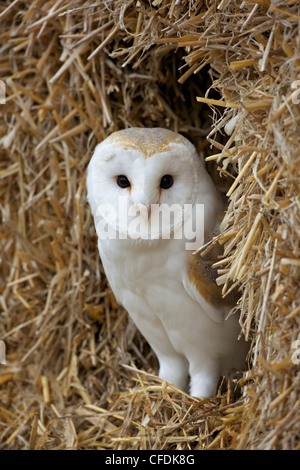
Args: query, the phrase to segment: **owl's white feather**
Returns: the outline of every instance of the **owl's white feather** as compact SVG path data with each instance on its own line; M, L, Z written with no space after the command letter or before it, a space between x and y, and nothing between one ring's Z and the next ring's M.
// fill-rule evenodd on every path
M117 300L128 312L138 328L152 347L158 358L160 366L159 377L185 390L190 377L190 392L193 396L206 397L214 395L220 375L225 374L232 368L241 369L244 365L246 347L244 342L237 339L240 329L237 318L233 315L226 319L229 308L228 302L223 300L215 283L214 272L210 265L210 260L194 257L186 248L186 238L171 239L124 239L99 237L98 246L100 255L107 278ZM101 218L97 211L100 206L107 203L117 208L120 197L126 197L127 205L143 204L151 213L151 204L193 204L204 204L204 237L209 238L218 227L218 217L223 208L219 195L193 145L181 135L168 130L158 128L150 129L132 128L114 133L97 146L88 168L87 181L88 198L94 217L96 228ZM174 183L168 188L161 187L161 178L166 175L171 175ZM120 175L126 176L131 186L119 187L117 180Z

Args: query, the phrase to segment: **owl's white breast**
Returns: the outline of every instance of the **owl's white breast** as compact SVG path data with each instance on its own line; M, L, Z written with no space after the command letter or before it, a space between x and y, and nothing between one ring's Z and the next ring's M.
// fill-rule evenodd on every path
M186 253L183 246L184 240L155 240L151 241L145 240L134 241L129 239L125 240L115 240L107 239L105 240L99 240L98 245L101 259L110 284L120 303L129 310L128 301L128 291L143 299L149 306L153 306L156 301L157 295L162 289L166 293L176 285L180 286L181 282L181 274L185 261Z
M228 354L227 347L232 348L232 337L239 332L230 319L223 324L214 322L200 305L188 295L183 285L182 276L186 261L186 252L182 246L183 240L173 240L172 239L138 243L130 240L99 240L99 250L107 277L118 302L127 310L138 328L152 346L157 340L157 332L153 336L153 331L147 327L150 320L157 323L157 329L163 329L168 332L168 336L178 354L188 355L198 349L200 358L202 352L210 351L211 356L217 358L223 354ZM226 369L226 363L222 366Z

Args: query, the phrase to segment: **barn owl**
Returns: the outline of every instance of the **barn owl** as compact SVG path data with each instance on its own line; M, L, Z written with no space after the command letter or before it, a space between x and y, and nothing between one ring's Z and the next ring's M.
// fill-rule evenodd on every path
M223 203L193 144L180 134L161 128L130 128L113 133L96 147L87 169L87 196L93 216L98 236L98 249L107 278L118 303L126 309L140 331L152 347L159 361L159 377L183 390L188 388L191 395L197 397L209 397L215 394L220 376L228 374L232 368L240 370L244 367L246 351L245 341L238 339L240 328L235 314L226 318L231 307L232 298L222 298L221 290L216 284L216 270L212 268L212 255L195 256L188 243L188 239L182 226L192 218L188 237L196 236L196 230L202 232L203 239L208 240L218 229L219 214L223 212ZM164 235L160 222L151 232L151 224L147 225L156 209L171 206L184 208L179 219L169 218L169 236ZM143 229L129 230L130 223L135 222L138 215ZM203 207L200 227L194 219L197 207ZM120 201L123 203L121 214L126 213L125 218L120 216ZM175 236L180 225L182 236Z

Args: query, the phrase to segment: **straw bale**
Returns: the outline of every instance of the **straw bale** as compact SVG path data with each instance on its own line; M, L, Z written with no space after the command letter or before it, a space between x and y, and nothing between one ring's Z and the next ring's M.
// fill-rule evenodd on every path
M0 364L0 449L300 449L299 377L299 239L300 11L299 2L292 0L227 1L167 0L109 0L101 2L68 0L5 1L0 3L0 77L6 87L6 103L0 105L0 191L1 223L0 340L6 343L6 364ZM240 314L241 331L252 343L250 368L240 381L241 393L237 394L235 382L224 380L215 399L199 401L155 378L157 366L155 355L113 298L96 251L96 237L86 200L85 170L95 145L113 131L129 126L166 127L184 134L194 142L219 186L227 191L228 205L218 242L224 245L224 258L217 264L224 293L233 287L238 287L241 296L235 314Z

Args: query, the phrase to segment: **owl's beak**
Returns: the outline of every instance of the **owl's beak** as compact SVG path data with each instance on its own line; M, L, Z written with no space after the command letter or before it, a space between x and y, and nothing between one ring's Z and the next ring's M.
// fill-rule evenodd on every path
M149 221L151 216L151 212L152 208L151 210L152 203L144 203L144 206L146 210L145 211L145 217L147 214L147 220Z
M138 214L145 220L149 220L151 216L151 204L139 203L135 204L134 203L131 207L132 214Z
M133 205L137 207L139 206L142 207L142 216L145 220L149 221L151 216L152 210L151 206L153 205L151 204L157 204L159 200L159 196L158 194L156 198L152 193L148 194L148 193L144 191L140 191L134 192L132 190L131 196Z
M151 204L150 204L146 206L147 210L148 220L149 222L151 215Z
M146 210L144 211L145 217L147 217L148 222L149 221L151 216L151 203L147 204L145 204L147 203L143 204Z

